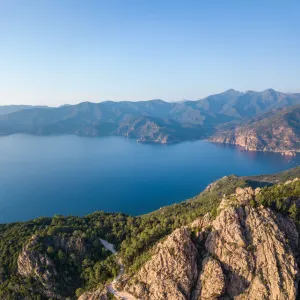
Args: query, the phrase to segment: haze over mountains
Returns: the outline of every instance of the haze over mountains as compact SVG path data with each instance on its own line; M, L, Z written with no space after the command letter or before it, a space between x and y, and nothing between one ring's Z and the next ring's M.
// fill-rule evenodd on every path
M23 105L8 105L4 106L0 106L0 115L3 115L13 113L22 110L30 109L35 108L46 108L46 106L41 106Z
M76 105L70 105L54 108L18 106L0 108L0 134L5 135L17 133L24 133L40 135L63 134L73 134L89 136L108 136L113 135L131 137L143 142L172 143L187 140L208 138L224 127L249 121L249 119L282 107L300 104L300 93L283 93L270 89L261 92L249 91L244 93L231 89L219 94L213 95L197 101L188 101L173 103L157 100L134 102L125 101L119 102L108 101L99 103L84 102Z

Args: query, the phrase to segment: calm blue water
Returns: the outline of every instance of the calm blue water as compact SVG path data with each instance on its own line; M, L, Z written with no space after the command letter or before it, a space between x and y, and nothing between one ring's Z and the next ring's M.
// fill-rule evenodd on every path
M88 138L73 136L39 137L26 135L15 135L0 138L0 222L5 222L25 220L40 216L51 216L55 214L74 215L83 215L99 210L111 212L122 212L135 215L142 214L196 195L210 183L222 176L231 174L244 175L249 175L278 172L300 164L300 157L294 158L287 158L277 154L271 154L240 151L234 147L212 144L204 141L186 142L175 145L158 145L140 144L132 140L120 138Z

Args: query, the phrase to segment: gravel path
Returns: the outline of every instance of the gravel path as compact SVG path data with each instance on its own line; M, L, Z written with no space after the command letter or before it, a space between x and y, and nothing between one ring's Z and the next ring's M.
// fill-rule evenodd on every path
M115 285L118 281L123 276L124 272L124 266L121 261L121 260L117 258L117 263L119 264L120 268L120 270L118 274L115 279L111 283L106 286L108 291L112 294L120 299L125 300L139 300L132 295L124 291L118 291L115 287ZM110 243L105 240L101 239L99 239L102 245L116 256L117 252L114 245Z

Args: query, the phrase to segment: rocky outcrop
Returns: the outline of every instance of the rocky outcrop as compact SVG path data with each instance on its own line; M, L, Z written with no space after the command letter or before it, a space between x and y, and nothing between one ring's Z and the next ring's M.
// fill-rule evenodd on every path
M56 299L64 299L56 292L55 278L58 273L56 269L53 261L45 254L40 253L39 251L34 249L38 242L38 236L33 236L28 243L24 246L22 251L19 256L17 261L18 269L19 274L27 277L29 276L34 278L41 284L42 288L41 292L48 297L52 297Z
M87 251L83 238L78 236L56 236L50 240L45 239L42 242L38 236L34 235L24 246L18 257L17 263L18 267L18 273L23 276L27 277L29 276L35 279L39 286L39 293L47 297L57 299L65 299L64 295L59 290L58 286L60 282L59 273L56 267L54 259L52 258L46 253L40 250L39 244L43 243L45 249L49 246L56 250L60 249L67 253L73 253L78 260L82 259ZM69 278L68 277L70 287L73 279ZM64 283L68 285L68 282Z
M78 300L107 300L111 299L108 292L106 288L101 288L94 291L86 292L79 297Z
M77 257L82 258L84 257L87 251L86 244L84 240L81 236L55 236L53 240L53 245L55 249L61 249L65 252L68 253L72 253L76 254Z
M238 188L234 194L224 197L219 207L217 215L213 221L211 216L207 215L194 221L189 228L182 228L175 231L163 243L159 244L154 255L127 284L126 289L141 299L184 299L188 300L217 299L269 299L273 300L296 299L298 286L299 272L297 263L298 235L295 224L290 218L263 207L254 207L250 202L260 193L260 189L244 188ZM190 230L196 233L192 239Z
M160 300L175 299L182 300L190 298L193 286L197 279L198 272L197 267L197 251L196 247L192 241L190 231L186 228L181 228L176 230L162 243L158 245L151 260L147 262L125 287L125 290L134 295L140 299L147 299Z
M287 238L285 231L278 226L276 215L271 210L263 208L256 209L249 206L241 206L239 207L228 207L222 211L213 223L213 230L209 235L205 244L207 251L220 262L227 280L226 289L226 293L230 298L245 299L295 299L296 295L298 267L291 246L286 242ZM294 235L298 235L294 226Z
M216 299L224 293L226 285L225 278L221 265L217 260L211 257L207 257L203 259L201 269L202 270L198 280L197 285L193 293L192 300L196 300L201 299L203 300Z

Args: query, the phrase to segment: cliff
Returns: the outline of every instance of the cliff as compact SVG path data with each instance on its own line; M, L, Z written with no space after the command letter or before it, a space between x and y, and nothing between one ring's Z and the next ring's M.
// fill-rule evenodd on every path
M72 287L77 280L70 272L64 279L62 275L65 271L55 259L50 251L41 251L41 242L39 236L33 235L29 242L25 244L21 252L18 257L17 264L19 274L25 277L31 277L38 283L37 288L40 293L46 297L57 299L65 299L65 296L72 292ZM43 241L43 247L51 247L53 252L57 249L64 252L60 253L72 253L76 259L83 258L87 252L84 240L78 237L57 236L51 240L47 239ZM66 287L61 288L62 284Z
M297 263L298 234L295 224L290 217L282 215L262 206L254 207L253 202L260 190L255 191L251 188L239 189L234 194L224 197L218 209L218 214L214 220L209 214L196 220L188 227L177 229L163 242L158 244L151 259L125 284L125 290L133 294L139 299L190 299L194 300L209 299L296 299L299 276L299 271Z
M296 106L280 109L261 116L250 121L245 125L236 127L234 129L222 131L213 136L210 141L221 143L235 144L251 151L266 151L279 152L285 155L294 155L298 152L300 152L300 105Z
M186 228L180 228L175 231L169 236L165 242L161 243L156 247L155 252L151 260L147 262L137 274L132 279L133 284L128 283L125 287L125 290L141 299L190 299L192 288L197 278L197 251L196 247L192 241L190 235L190 231Z

